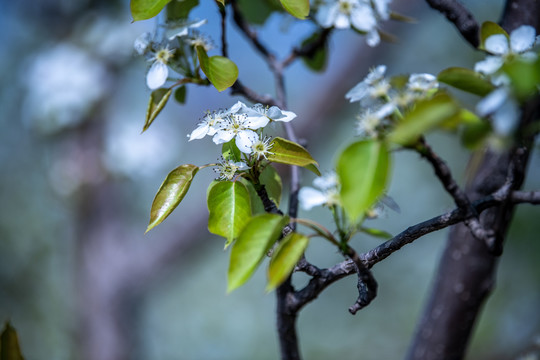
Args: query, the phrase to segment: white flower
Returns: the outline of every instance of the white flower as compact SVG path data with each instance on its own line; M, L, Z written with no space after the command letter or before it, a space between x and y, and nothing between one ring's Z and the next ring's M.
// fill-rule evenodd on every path
M384 20L388 20L390 16L390 12L388 7L389 3L393 0L373 0L374 8L374 9L379 17Z
M266 137L262 139L260 138L252 144L251 148L252 150L251 155L255 156L258 161L262 158L267 159L267 155L274 154L270 151L273 146L274 145L270 143L271 138L270 137Z
M376 138L378 135L378 128L382 123L385 118L393 113L396 109L395 105L391 103L388 103L376 110L373 110L369 108L365 109L357 118L358 120L356 126L357 134L361 136L372 138Z
M321 177L317 178L313 181L314 186L318 187L320 190L310 187L302 187L299 192L298 197L301 207L305 210L309 210L316 206L325 205L329 206L339 204L339 196L338 189L339 187L338 178L334 171Z
M535 58L536 56L533 52L529 52L534 46L537 40L535 30L532 26L526 25L522 25L510 33L509 39L505 34L497 34L489 36L485 41L485 50L489 53L496 56L488 56L486 59L475 64L475 71L488 75L495 73L503 64L506 59L512 56L517 55L527 58Z
M514 99L510 95L509 89L504 86L493 91L484 98L478 103L476 108L477 112L480 116L491 116L493 127L496 133L500 135L506 136L511 134L517 126L520 114L519 107Z
M326 1L318 10L315 17L321 26L327 28L334 27L338 29L346 29L352 26L359 31L369 32L375 29L377 22L374 11L368 2L357 0L338 0L336 1Z
M190 141L196 139L200 139L207 135L213 136L225 121L226 118L230 115L229 111L217 111L215 112L206 114L201 122L199 123L197 128L188 136Z
M150 44L151 40L151 34L148 32L146 32L137 37L134 43L134 50L138 53L136 54L142 55L146 53Z
M214 170L219 174L218 180L232 180L238 171L248 170L249 168L246 163L242 162L235 162L231 160L222 160Z
M436 77L433 75L425 73L421 74L411 74L408 81L407 86L408 89L414 92L421 93L425 93L431 90L434 90L438 88L439 84Z
M373 91L375 86L384 79L384 77L386 70L386 65L380 65L375 68L371 70L365 78L348 92L345 96L345 98L352 102L360 101L367 97L371 97L374 93ZM379 95L379 93L376 94Z
M171 41L178 37L183 37L188 35L190 29L194 29L199 27L207 23L206 19L201 20L187 21L181 21L177 23L172 25L166 32L167 38Z
M248 154L252 152L252 146L259 138L258 134L254 130L260 128L259 123L255 122L251 122L249 118L244 114L230 114L221 125L213 137L213 142L216 144L226 143L234 138L237 146L241 152Z
M230 110L231 113L238 113L247 115L249 121L259 123L263 127L267 125L269 121L289 122L298 116L294 112L281 110L276 106L267 107L261 104L256 104L251 107L249 107L240 101L238 101Z
M175 50L171 50L166 46L158 50L155 54L149 61L154 61L147 74L147 85L152 91L160 87L166 82L168 75L168 69L167 64L172 57Z

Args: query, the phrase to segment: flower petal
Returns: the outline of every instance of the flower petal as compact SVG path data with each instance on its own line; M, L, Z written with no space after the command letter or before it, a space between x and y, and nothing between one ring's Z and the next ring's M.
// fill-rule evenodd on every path
M485 97L478 103L476 107L477 113L481 116L485 116L493 113L498 110L508 97L508 90L505 88L500 88L493 91Z
M377 24L373 11L371 7L367 5L360 5L352 9L350 20L352 24L357 30L369 32L372 30L374 30Z
M477 72L482 73L488 75L495 73L502 65L503 64L503 60L499 57L493 56L489 56L483 60L476 63L474 68L475 72Z
M380 37L379 32L375 29L374 29L367 34L366 39L366 44L367 42L368 46L373 47L377 46L380 42Z
M521 53L531 49L534 45L536 38L536 30L531 26L527 25L523 25L511 32L510 37L510 43L512 51L516 53Z
M248 128L254 130L261 128L267 125L270 121L268 117L264 115L251 116L247 115L249 116L243 121L243 125Z
M232 132L233 131L220 129L215 134L212 139L215 144L220 144L225 143L233 139L234 137L234 133Z
M158 61L155 61L152 65L147 74L147 85L152 91L162 86L166 82L168 75L168 66Z
M254 131L248 130L242 130L237 134L235 142L239 150L244 153L249 154L252 152L252 146L259 138L259 136Z
M206 123L202 123L190 134L189 139L189 141L191 141L195 139L200 139L207 135L207 134L212 135L208 133L210 129L209 125Z
M313 188L309 187L302 187L298 194L298 199L303 210L311 210L313 207L322 205L326 203L328 199L326 195L322 192Z
M331 28L334 24L334 20L336 16L336 12L338 11L338 7L337 2L332 4L327 3L319 7L319 8L315 16L317 21L321 26L325 28Z
M507 98L500 108L492 115L493 123L493 128L496 133L504 136L509 135L514 131L518 124L520 111L518 105L513 101L509 98Z
M496 34L488 37L485 42L485 49L489 52L496 55L503 55L509 53L509 46L507 37L503 34Z

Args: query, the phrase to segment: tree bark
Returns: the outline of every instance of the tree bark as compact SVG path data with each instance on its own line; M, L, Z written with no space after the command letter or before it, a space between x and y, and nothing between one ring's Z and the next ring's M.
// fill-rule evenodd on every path
M481 225L495 235L493 244L488 244L474 237L468 227L463 222L452 228L436 275L432 292L423 313L407 356L408 360L429 359L462 359L465 354L474 326L482 308L494 285L499 256L502 252L503 242L513 215L514 206L510 204L503 204L485 211L480 218ZM526 174L526 168L533 137L529 135L521 138L523 142L508 150L501 152L487 150L466 191L468 196L472 201L496 191L503 186L508 179L512 180L511 190L520 189ZM538 1L516 0L507 2L501 24L509 32L523 24L529 24L539 29L540 15ZM528 124L540 115L540 103L538 98L524 105L520 128L524 129Z

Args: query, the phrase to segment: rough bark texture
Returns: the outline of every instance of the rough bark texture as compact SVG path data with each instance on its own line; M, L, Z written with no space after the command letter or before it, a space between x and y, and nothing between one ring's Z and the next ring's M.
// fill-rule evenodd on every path
M494 231L495 242L488 245L475 238L465 224L460 223L451 230L446 248L442 256L432 292L416 331L407 359L463 359L473 329L482 307L491 291L495 282L495 275L499 256L502 252L502 245L512 217L514 207L508 203L486 210L479 219L485 229ZM521 145L501 153L487 151L484 155L481 163L467 189L467 195L473 201L502 187L509 177L513 180L512 189L519 189L525 177L531 139L525 138ZM540 20L539 5L537 1L509 1L506 5L501 26L510 31L523 24L534 25L538 30ZM525 105L522 120L522 129L531 121L538 117L540 113L539 101L536 99Z

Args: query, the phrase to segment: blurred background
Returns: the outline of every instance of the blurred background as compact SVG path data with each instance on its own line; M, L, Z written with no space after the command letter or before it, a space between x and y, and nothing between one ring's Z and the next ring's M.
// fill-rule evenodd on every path
M206 110L230 107L238 99L210 88L188 87L187 104L182 106L171 101L149 130L141 134L150 92L144 83L148 63L133 54L133 40L143 32L155 30L155 20L131 23L128 0L36 0L31 3L0 0L0 173L0 323L9 320L17 330L25 359L117 359L278 359L274 321L274 293L265 294L265 273L260 270L244 287L226 296L228 253L223 251L223 240L208 233L205 189L214 176L212 171L201 172L180 207L162 224L144 236L153 196L169 171L183 163L203 164L215 161L219 151L208 139L189 143L186 139ZM299 115L293 125L325 172L332 169L337 151L353 140L355 104L347 104L342 95L364 77L371 66L387 64L389 75L418 72L436 73L449 66L470 66L483 57L472 50L444 18L421 1L394 1L392 8L418 20L415 24L388 22L382 28L398 36L398 41L368 49L363 38L349 31L336 32L330 43L331 53L326 73L311 73L299 60L286 73L289 108ZM378 298L354 317L346 311L356 298L356 280L352 277L335 284L301 312L298 325L302 351L306 359L354 359L398 359L404 356L448 232L443 231L423 237L373 268L380 287ZM532 346L540 346L540 317L539 208L524 204L517 210L498 273L498 284L483 313L471 345L469 359L513 359ZM399 152L394 155L393 181L388 192L401 207L401 214L390 211L371 224L395 234L416 223L452 209L454 205L435 178L430 167L413 153ZM231 23L229 27L230 58L238 64L242 81L259 92L273 94L273 80L266 66ZM311 23L292 21L274 13L259 30L262 39L281 57L313 30ZM465 183L468 154L452 134L433 133L427 139L449 164L461 184ZM306 257L318 266L330 266L342 259L333 248L313 238ZM210 20L201 30L218 43L218 11L213 1L202 1L191 16ZM498 20L504 4L500 1L465 1L479 21ZM536 150L524 189L540 189L540 158ZM363 237L352 242L360 252L378 246L380 240ZM301 215L310 216L330 226L330 214L321 208ZM314 176L303 172L303 184L309 186ZM474 99L463 97L463 102L473 104ZM286 168L280 168L283 179L287 178ZM298 285L306 280L298 275Z

